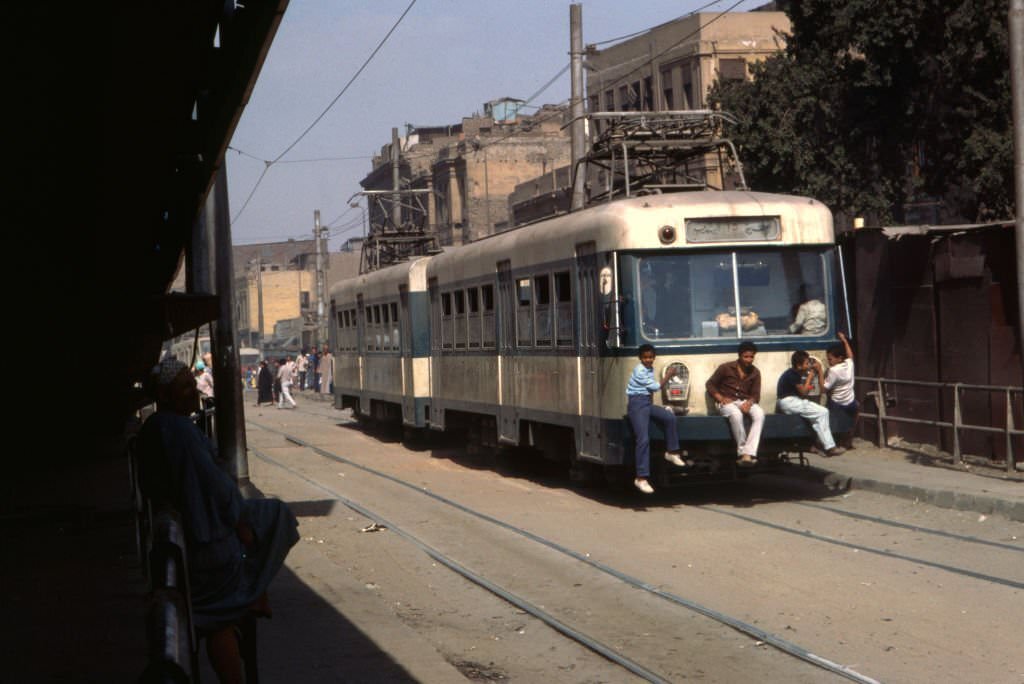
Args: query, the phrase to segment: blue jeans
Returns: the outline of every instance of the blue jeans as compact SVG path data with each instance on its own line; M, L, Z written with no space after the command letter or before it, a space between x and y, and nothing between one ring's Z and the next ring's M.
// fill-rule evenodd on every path
M636 477L647 478L650 474L650 454L649 433L650 421L655 420L660 424L665 435L667 450L673 452L679 450L679 442L675 415L665 408L653 404L651 397L647 395L629 395L627 412L629 420L636 438L635 460L636 464Z

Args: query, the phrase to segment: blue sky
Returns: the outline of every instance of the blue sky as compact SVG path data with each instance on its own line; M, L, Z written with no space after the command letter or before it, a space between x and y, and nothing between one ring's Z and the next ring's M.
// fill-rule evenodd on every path
M362 234L360 213L346 204L370 169L370 157L390 140L391 127L450 124L481 109L484 102L504 96L528 98L569 62L569 3L558 0L418 0L370 64L318 124L277 163L273 164L256 187L265 162L279 157L330 104L409 5L411 0L291 0L227 154L233 237L236 244L312 237L314 209L320 209L322 221L331 226L330 248L335 251L346 238ZM737 0L584 0L582 12L584 44L596 43L648 28L706 6L705 12L723 11ZM569 77L565 74L532 103L536 105L566 101L569 95ZM764 4L764 0L745 0L733 11L742 11ZM241 213L242 206L255 186L255 192Z

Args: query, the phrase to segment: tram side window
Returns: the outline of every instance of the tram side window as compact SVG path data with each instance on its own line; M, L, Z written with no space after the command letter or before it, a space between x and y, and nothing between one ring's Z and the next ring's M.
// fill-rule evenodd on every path
M398 302L391 302L391 348L397 351L401 348L401 327L398 323Z
M382 351L381 318L381 313L379 304L372 307L373 324L374 330L374 351Z
M521 347L528 347L533 345L533 315L532 306L533 296L530 278L522 278L517 280L517 313L516 318L517 344Z
M454 301L455 323L455 347L459 349L465 349L467 345L467 328L465 298L465 291L460 290L453 293Z
M547 273L534 277L536 346L551 347L552 339L552 307L550 277Z
M454 327L452 312L452 296L450 292L446 292L441 294L442 316L441 337L443 349L453 349Z
M475 287L466 290L467 300L468 326L468 347L472 349L478 349L481 345L481 320L479 302L479 289Z
M442 319L440 297L436 278L431 278L428 282L428 288L430 304L430 341L432 353L441 350L441 333L442 327L441 323Z
M481 319L482 331L482 347L491 349L495 347L495 318L494 295L494 286L489 283L481 287L481 301L482 315Z
M351 323L350 344L350 350L358 350L358 331L357 310L353 308L349 310L350 315L349 318Z
M571 347L573 343L573 321L571 279L569 271L554 273L555 298L556 344L560 347Z

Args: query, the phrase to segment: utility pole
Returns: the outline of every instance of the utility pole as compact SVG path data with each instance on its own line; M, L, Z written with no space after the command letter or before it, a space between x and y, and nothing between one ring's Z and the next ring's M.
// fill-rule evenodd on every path
M258 315L259 345L260 356L261 360L264 358L265 341L264 326L264 310L263 299L262 276L262 262L261 255L258 254L256 258L256 275L257 293Z
M400 188L400 145L397 127L392 127L392 145L391 149L392 159L392 184L394 192L392 199L392 221L396 231L400 230L401 224L401 195L399 194Z
M1009 30L1009 55L1011 75L1012 109L1014 149L1015 215L1016 268L1018 309L1018 350L1024 345L1024 0L1011 0L1008 16Z
M319 210L314 210L314 237L316 244L316 285L317 307L316 336L317 344L322 344L326 337L323 333L325 332L325 311L324 302L326 294L326 239L327 229L321 225Z
M585 157L585 131L583 91L583 76L582 5L578 3L570 4L571 105L570 114L572 121L570 129L572 166L572 192L570 210L574 211L583 208L585 201L586 166L578 163Z

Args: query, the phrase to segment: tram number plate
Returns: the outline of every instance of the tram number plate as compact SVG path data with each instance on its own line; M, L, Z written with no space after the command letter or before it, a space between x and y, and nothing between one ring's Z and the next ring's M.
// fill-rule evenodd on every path
M780 219L776 217L724 217L718 218L687 219L685 224L686 240L691 243L730 242L747 241L771 241L779 239L781 231Z

